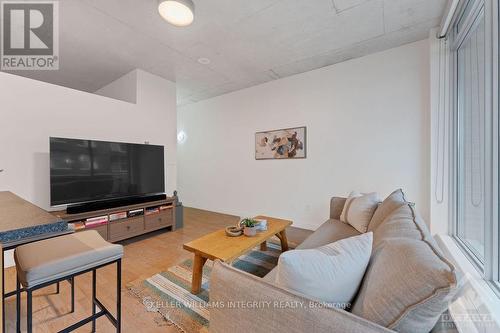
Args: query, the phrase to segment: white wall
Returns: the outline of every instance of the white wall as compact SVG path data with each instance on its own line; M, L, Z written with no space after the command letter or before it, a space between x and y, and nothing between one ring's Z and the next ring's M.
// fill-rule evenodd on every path
M95 94L120 100L132 103L137 103L138 79L138 70L134 70L94 92Z
M327 219L329 210L329 197L336 195L347 195L351 190L378 191L383 197L398 187L404 188L411 200L416 202L419 210L427 220L429 212L429 42L425 40L317 70L272 82L182 107L178 110L178 130L183 130L187 136L186 141L178 146L178 186L184 205L243 216L262 214L294 219L295 226L314 229ZM255 161L254 156L254 132L296 126L307 126L307 160L275 160Z
M164 145L166 149L166 190L170 195L176 187L176 91L174 83L143 71L137 70L131 75L137 77L137 103L130 103L4 73L0 73L0 169L6 169L0 176L0 190L9 190L34 203L43 208L49 209L49 137L54 136L140 143L148 141L152 144ZM115 83L119 86L123 83L119 80Z

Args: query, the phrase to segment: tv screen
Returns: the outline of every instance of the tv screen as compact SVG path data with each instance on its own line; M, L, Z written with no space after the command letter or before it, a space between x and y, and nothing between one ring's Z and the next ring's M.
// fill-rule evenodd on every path
M52 206L148 195L163 193L165 189L164 162L164 146L72 139L50 137L50 188Z

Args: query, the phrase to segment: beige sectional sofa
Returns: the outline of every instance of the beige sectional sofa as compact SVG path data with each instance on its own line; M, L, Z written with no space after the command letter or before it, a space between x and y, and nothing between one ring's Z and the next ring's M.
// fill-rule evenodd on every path
M211 277L210 301L215 305L210 312L210 332L392 332L429 332L454 296L457 288L457 275L453 266L442 254L427 228L411 203L407 202L402 191L398 189L379 205L368 227L373 233L373 252L361 286L349 311L336 308L292 291L281 288L275 284L276 268L262 279L238 270L221 262L216 262ZM297 249L315 248L342 239L360 234L356 229L339 220L346 198L331 198L330 218L303 242Z

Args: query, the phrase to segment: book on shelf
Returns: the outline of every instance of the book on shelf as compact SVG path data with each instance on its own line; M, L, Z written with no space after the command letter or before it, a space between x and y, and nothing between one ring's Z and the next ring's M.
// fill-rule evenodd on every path
M100 226L105 225L108 223L108 220L102 220L100 221L90 221L85 222L85 228L91 228Z
M77 231L85 229L85 222L83 221L78 221L69 224L71 229L74 229L72 230Z
M114 221L127 218L127 213L125 210L124 212L120 212L114 213L109 215L109 221Z
M99 221L105 220L108 221L108 216L106 215L102 216L100 216L96 217L88 218L84 221L88 222Z
M170 205L164 205L159 207L160 210L165 210L170 209L174 206Z
M145 215L150 215L159 213L160 211L159 207L155 207L151 208L146 208L145 213Z
M144 211L141 207L141 209L137 209L128 211L128 217L132 217L144 215Z
M104 224L108 223L108 219L106 218L107 219L102 219L89 221L85 221L86 226L87 225L98 224Z

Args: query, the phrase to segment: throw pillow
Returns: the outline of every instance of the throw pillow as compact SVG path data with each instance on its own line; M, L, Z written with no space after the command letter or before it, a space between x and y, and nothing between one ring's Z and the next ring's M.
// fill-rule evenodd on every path
M436 251L440 251L439 247L432 236L427 226L421 217L416 211L414 206L410 203L406 203L393 211L390 215L385 218L382 222L373 232L374 236L373 246L374 250L384 242L390 242L394 239L399 238L406 238L425 241L429 243Z
M427 333L433 328L442 312L444 312L455 295L457 288L457 274L454 267L443 255L424 222L416 212L411 204L408 203L393 211L378 227L374 232L374 250L364 280L352 309L352 313L371 321L396 331L401 332Z
M378 207L375 211L368 226L368 231L373 231L384 221L386 217L390 215L393 211L407 203L404 193L400 188L389 195Z
M283 253L279 258L275 283L281 287L295 291L312 298L339 306L344 304L349 306L357 292L362 280L371 255L373 234L366 233L361 235L348 238L314 249L294 250Z
M369 224L380 202L377 193L361 194L352 191L345 203L340 219L341 221L349 224L361 233L367 232Z

